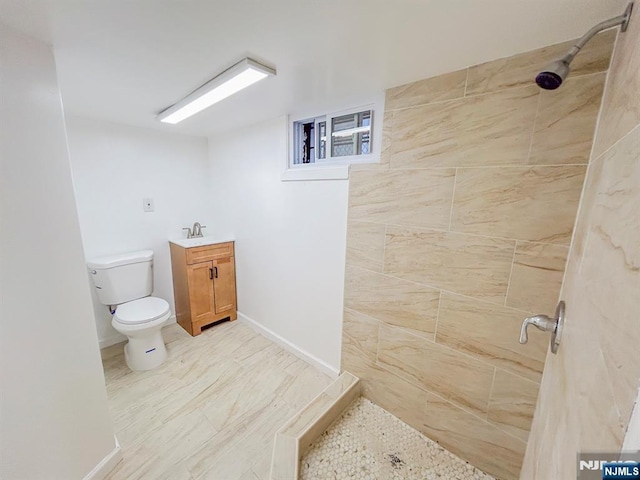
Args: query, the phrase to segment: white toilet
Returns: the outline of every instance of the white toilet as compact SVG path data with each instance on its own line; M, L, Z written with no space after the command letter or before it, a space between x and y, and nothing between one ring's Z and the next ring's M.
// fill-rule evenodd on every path
M150 296L153 289L153 252L149 250L140 251L91 259L87 264L96 289L98 298L101 303L109 306L113 314L112 325L114 329L128 337L128 342L125 346L125 360L131 370L138 371L150 370L162 364L167 356L165 345L162 337L161 328L171 315L168 303L163 299Z

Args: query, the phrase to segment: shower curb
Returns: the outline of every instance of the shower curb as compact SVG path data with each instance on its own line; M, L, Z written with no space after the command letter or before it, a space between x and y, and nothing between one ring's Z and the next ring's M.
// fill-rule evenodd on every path
M310 402L296 414L282 427L276 432L272 457L270 480L298 480L299 470L300 459L319 436L326 431L329 427L360 394L360 383L359 378L345 371Z

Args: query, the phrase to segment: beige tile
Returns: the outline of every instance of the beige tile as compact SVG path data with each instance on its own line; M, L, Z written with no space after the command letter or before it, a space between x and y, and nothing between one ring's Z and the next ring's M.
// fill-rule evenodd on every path
M342 371L349 371L360 379L363 396L382 407L416 429L421 425L426 404L427 394L423 389L386 370L368 358L352 344L343 344L342 355Z
M346 308L354 310L390 324L410 329L417 333L429 336L433 339L438 309L440 291L416 283L348 266L346 272L344 300Z
M533 313L541 313L552 315L555 311L562 283L565 266L568 254L568 247L557 245L540 244L525 242L517 242L516 250L506 303L506 305Z
M594 145L594 158L601 154L634 128L640 123L640 74L640 55L638 46L640 42L640 9L636 3L627 31L619 35L614 56L611 63L610 74L600 116L599 126Z
M350 180L349 207L349 220L389 224L416 226L428 228L448 229L455 176L455 169L434 169L432 170L363 171L352 172Z
M508 88L531 84L534 80L536 75L545 68L548 63L564 55L573 46L574 40L554 45L481 64L470 68L467 86L467 95L472 95L497 91ZM598 35L589 42L572 63L571 77L605 71L608 67L615 38L616 30L609 30Z
M515 241L473 236L449 232L437 232L425 230L394 227L388 227L387 234L384 272L389 274L435 287L500 303L504 302L514 249Z
M498 367L510 370L535 381L540 381L550 336L533 328L530 329L529 342L525 345L518 344L522 322L527 314L513 309L443 292L440 308L436 341L479 358Z
M191 475L234 480L248 474L249 469L263 472L265 463L270 461L271 448L270 443L282 417L283 422L292 412L288 403L315 397L329 382L329 377L321 373L314 374L306 363L290 354L239 322L230 322L213 327L195 338L187 335L176 324L163 329L169 355L165 364L151 371L122 373L123 349L109 349L104 354L109 404L118 438L122 446L124 459L109 476L109 480L162 479L191 479Z
M378 363L393 373L419 386L438 393L443 396L474 412L486 413L493 372L493 367L452 350L397 328L381 324L378 349Z
M586 237L582 243L583 254L579 265L565 281L562 295L568 305L565 326L558 354L549 356L530 437L523 478L576 478L575 463L563 461L577 450L620 451L637 392L640 360L638 319L640 315L640 304L637 297L640 290L640 252L638 248L640 225L637 221L637 206L640 200L640 128L636 127L596 162L601 162L598 178L588 184L590 201L581 208L579 222ZM547 462L538 462L536 458L549 458Z
M536 119L534 134L528 163L532 165L587 164L589 160L598 113L600 108L606 73L601 73L593 75L580 77L570 77L565 83L561 89L550 91L541 91L540 102Z
M464 69L392 88L386 90L385 110L393 110L425 104L437 101L450 100L464 96L465 86L467 75L467 69Z
M430 438L434 439L443 446L479 468L501 479L508 480L515 480L519 478L519 474L526 446L525 442L511 436L485 421L460 409L454 405L435 395L429 395L425 418L421 431Z
M366 358L370 361L374 362L376 358L377 350L379 327L379 321L361 313L345 308L343 320L343 346L350 345ZM342 370L349 370L349 365L342 361Z
M494 424L527 442L528 436L536 404L539 387L538 383L532 382L502 370L497 370L494 380L489 405L488 417L489 422Z
M451 230L466 233L565 245L569 244L582 188L586 166L556 166L554 167L514 167L495 169L458 169L452 216Z
M534 85L492 94L450 101L402 110L395 111L391 127L392 145L391 168L418 168L526 164L539 92L539 88Z
M348 222L347 231L346 264L381 272L383 267L384 248L385 236L385 225L361 222Z

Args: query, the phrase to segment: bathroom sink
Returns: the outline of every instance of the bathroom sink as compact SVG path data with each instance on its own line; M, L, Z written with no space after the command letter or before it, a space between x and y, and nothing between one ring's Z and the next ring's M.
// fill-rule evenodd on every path
M188 248L209 245L213 244L229 242L234 241L234 238L230 236L217 236L213 235L211 236L207 236L191 238L183 238L173 239L169 241L176 245L180 246L184 248Z

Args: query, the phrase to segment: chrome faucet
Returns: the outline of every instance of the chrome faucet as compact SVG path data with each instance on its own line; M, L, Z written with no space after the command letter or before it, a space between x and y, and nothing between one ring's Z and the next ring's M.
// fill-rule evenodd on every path
M195 237L203 237L202 230L202 228L206 228L206 226L202 226L199 222L195 222L192 228L192 236Z
M207 227L205 225L201 225L199 222L195 222L192 228L187 227L183 227L182 230L186 230L187 232L187 237L188 239L193 238L198 238L203 237L202 229Z

